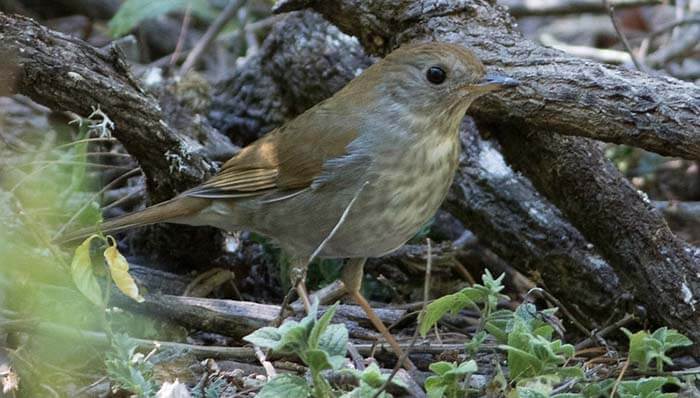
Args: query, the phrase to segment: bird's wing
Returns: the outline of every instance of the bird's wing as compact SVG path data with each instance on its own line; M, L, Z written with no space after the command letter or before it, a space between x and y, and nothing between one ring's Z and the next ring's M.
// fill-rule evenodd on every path
M304 123L304 117L317 117L324 114L322 107L315 112L308 112L286 125L274 130L243 149L235 156L224 164L219 172L205 183L186 192L185 196L208 198L238 198L254 196L272 192L293 192L308 188L316 178L322 174L324 164L330 160L340 158L346 155L348 151L347 147L358 136L358 132L322 116L318 123ZM322 126L315 129L307 126Z

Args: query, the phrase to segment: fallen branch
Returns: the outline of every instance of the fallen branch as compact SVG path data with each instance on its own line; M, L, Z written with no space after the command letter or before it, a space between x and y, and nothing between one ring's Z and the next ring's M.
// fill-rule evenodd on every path
M552 16L576 14L593 13L602 14L607 12L607 9L601 1L595 0L551 0L544 2L534 2L522 0L505 0L502 4L508 7L508 11L515 17L532 16ZM616 0L610 2L616 9L633 8L635 7L656 5L664 3L660 0Z
M68 111L81 115L88 115L98 106L117 125L113 134L138 161L146 177L151 199L156 202L170 198L175 194L200 182L214 169L207 159L197 153L198 144L171 127L157 100L143 91L133 79L119 50L114 46L107 52L103 52L79 40L48 29L31 20L18 16L10 16L0 13L0 95L24 94L39 103L57 111Z
M212 299L166 295L145 295L144 303L138 303L116 292L113 296L113 304L137 312L142 312L150 315L167 319L173 322L193 329L217 333L236 338L242 337L262 327L267 326L276 319L281 310L280 306L241 301L217 299ZM362 309L353 305L339 305L336 314L336 321L351 324L360 324L372 327ZM387 308L379 308L374 310L382 321L387 324L395 323L405 315L407 311ZM356 326L350 328L352 335L364 338L375 335L371 332L363 331ZM322 313L326 308L321 307Z

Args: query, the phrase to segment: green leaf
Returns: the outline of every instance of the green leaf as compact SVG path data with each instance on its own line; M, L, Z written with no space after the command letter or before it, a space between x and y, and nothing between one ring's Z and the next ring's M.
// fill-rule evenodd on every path
M438 362L434 362L429 365L429 369L434 373L441 376L454 369L456 367L453 363L442 361Z
M114 37L122 36L130 31L145 19L155 18L177 10L184 10L190 3L192 6L192 13L205 19L209 19L213 17L215 13L206 0L126 0L121 6L115 15L109 22L109 33Z
M502 346L504 345L498 347L505 350L508 352L507 359L508 366L510 373L510 377L515 380L539 375L543 366L541 361L535 356L521 349L511 346Z
M344 324L332 324L327 327L325 331L321 336L318 343L318 348L326 352L332 356L338 356L345 357L347 352L348 336L348 331Z
M633 334L625 328L620 329L629 337L629 351L628 360L632 363L638 364L641 370L646 370L649 362L651 358L646 342L649 335L647 331L639 331Z
M473 359L468 361L463 362L455 369L450 371L450 373L454 373L454 374L462 376L462 375L469 374L476 372L478 368L476 363Z
M693 344L691 340L674 329L670 329L667 334L665 342L665 347L670 350L670 349L678 347L691 346Z
M426 310L419 315L419 331L424 338L428 332L443 316L449 312L456 313L468 305L475 305L473 301L466 295L462 292L456 293L444 296L435 300L426 306Z
M306 364L312 369L312 373L334 368L329 355L324 351L316 349L312 349L305 352Z
M621 328L629 339L629 361L638 365L642 370L646 370L649 364L652 360L656 360L657 367L656 371L661 372L663 363L672 364L671 358L666 355L667 351L677 347L688 346L693 344L686 336L679 333L675 330L662 327L650 334L646 331L640 331L633 334L625 328Z
M373 362L362 372L360 376L361 380L369 385L374 388L378 388L381 387L388 377L388 376L382 374L380 369L377 364Z
M581 379L585 378L585 374L582 368L578 366L571 367L562 367L555 370L555 373L563 379Z
M289 322L290 326L284 329L280 342L275 351L281 353L294 352L301 356L307 348L308 334L310 330L309 324L306 324L302 322L296 323Z
M444 383L442 378L439 376L431 376L426 379L424 384L427 394L427 398L440 398L444 397L448 386Z
M286 374L282 374L275 377L266 384L257 395L257 398L305 398L310 396L311 392L311 388L305 379L298 376Z
M496 323L487 321L484 326L484 329L492 335L493 335L498 342L503 343L507 342L508 335L503 328L499 327Z
M308 346L313 349L318 348L319 340L321 336L329 325L332 319L336 312L337 308L337 303L336 303L326 311L323 315L314 325L310 333L308 340Z
M467 353L470 357L474 357L484 342L488 335L484 329L475 334L468 343L465 344L465 349Z
M282 336L278 329L273 327L263 327L244 337L243 336L243 340L247 341L262 348L267 348L275 350L278 346L282 338Z
M94 304L100 307L105 306L101 288L95 276L90 255L90 247L92 240L99 237L96 235L92 235L85 240L81 245L76 248L71 265L71 274L74 282L79 291Z

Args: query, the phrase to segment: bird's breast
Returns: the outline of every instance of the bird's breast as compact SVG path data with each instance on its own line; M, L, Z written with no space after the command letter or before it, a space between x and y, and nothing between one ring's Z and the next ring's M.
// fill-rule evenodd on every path
M451 184L458 161L459 149L459 141L450 137L441 137L436 135L438 139L427 139L406 146L397 152L391 151L385 156L379 155L375 161L373 167L375 177L358 198L357 208L352 212L355 217L354 230L364 230L369 235L366 244L372 248L372 256L378 256L393 251L413 236L436 212L445 198Z

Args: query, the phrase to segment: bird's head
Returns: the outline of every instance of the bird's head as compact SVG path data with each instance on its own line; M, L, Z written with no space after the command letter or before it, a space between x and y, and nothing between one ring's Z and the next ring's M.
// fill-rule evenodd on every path
M459 114L460 118L474 99L489 92L517 86L518 82L514 79L504 75L487 73L481 61L467 49L461 46L447 43L430 42L403 46L388 55L371 69L373 70L367 77L373 80L373 84L379 95L391 103L395 107L403 107L417 116L436 115L447 112L453 115Z

